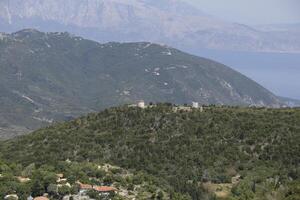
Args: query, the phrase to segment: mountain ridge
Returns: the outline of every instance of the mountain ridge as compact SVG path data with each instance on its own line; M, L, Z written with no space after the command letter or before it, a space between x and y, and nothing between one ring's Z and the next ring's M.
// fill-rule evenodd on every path
M277 33L260 31L245 25L235 23L231 23L215 18L184 2L167 0L156 2L145 0L119 1L109 1L97 0L81 1L77 0L69 1L64 1L62 6L60 0L47 1L21 0L0 1L0 18L4 19L1 26L13 31L27 27L34 27L46 31L73 31L76 35L80 35L101 42L115 41L124 42L133 42L148 41L158 43L164 43L182 49L198 48L219 49L247 51L270 52L300 52L300 42L295 34L290 35Z
M69 119L83 114L126 103L134 103L142 98L147 102L168 102L180 104L189 103L196 101L202 104L214 104L265 106L278 107L282 105L279 99L270 92L250 79L226 66L211 60L191 55L165 45L160 45L152 43L110 43L102 44L66 33L43 33L33 29L27 29L11 34L6 34L0 41L0 64L2 72L0 76L1 85L0 89L4 95L0 98L2 104L1 109L2 126L6 127L10 125L25 127L32 130L41 126L47 125L51 122Z

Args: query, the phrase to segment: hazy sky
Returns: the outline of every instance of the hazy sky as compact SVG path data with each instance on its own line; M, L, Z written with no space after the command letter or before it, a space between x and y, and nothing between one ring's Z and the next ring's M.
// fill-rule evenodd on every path
M233 21L246 24L259 24L282 23L300 23L300 0L184 0L195 4L200 7L203 11L207 13L229 21Z

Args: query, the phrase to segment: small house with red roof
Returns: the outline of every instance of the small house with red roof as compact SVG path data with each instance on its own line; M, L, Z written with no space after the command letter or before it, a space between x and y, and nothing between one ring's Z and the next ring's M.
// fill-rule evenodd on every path
M86 194L86 192L93 189L93 186L88 184L82 184L82 183L78 181L77 183L79 184L79 190L80 188L79 192L81 195L84 194Z
M116 194L114 193L118 190L116 188L109 186L93 186L88 184L84 184L78 181L77 183L79 184L80 192L81 195L87 194L85 193L91 190L93 190L99 193L99 195L103 195L107 196L112 194Z
M117 190L116 188L108 186L94 186L93 189L101 194L105 195L114 194Z

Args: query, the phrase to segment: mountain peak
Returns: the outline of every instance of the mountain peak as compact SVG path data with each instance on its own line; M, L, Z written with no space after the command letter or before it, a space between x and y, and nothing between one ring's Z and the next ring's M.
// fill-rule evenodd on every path
M12 36L18 38L18 39L23 38L33 37L38 36L42 36L46 34L42 32L41 32L36 29L25 29L21 30L12 34Z

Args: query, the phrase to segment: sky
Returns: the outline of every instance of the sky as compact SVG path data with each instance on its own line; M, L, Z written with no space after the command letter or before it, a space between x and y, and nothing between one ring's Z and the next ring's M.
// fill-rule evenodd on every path
M208 14L213 15L225 20L249 25L268 24L294 23L300 23L300 0L185 0L198 6L200 9Z

